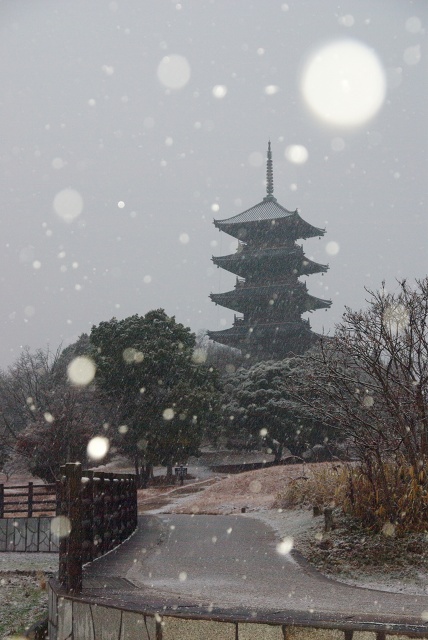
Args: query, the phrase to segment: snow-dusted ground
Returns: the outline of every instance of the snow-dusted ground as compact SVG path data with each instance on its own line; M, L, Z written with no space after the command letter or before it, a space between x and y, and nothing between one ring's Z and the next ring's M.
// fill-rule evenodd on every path
M10 572L14 571L19 572L45 572L55 574L58 570L58 553L32 553L10 552L2 552L0 555L0 572Z
M287 474L294 475L300 473L299 464L291 467L279 467L230 476L198 493L185 496L171 496L170 503L148 512L153 514L170 513L198 513L239 514L243 517L260 519L271 526L276 533L278 540L292 537L294 541L294 548L304 556L309 556L309 550L315 539L319 539L323 534L323 518L314 518L311 510L303 509L280 510L273 508L275 496L282 487ZM426 595L428 591L428 573L422 569L415 570L413 566L394 568L349 567L349 571L343 569L343 562L340 569L332 565L325 575L350 585L390 592L419 595ZM240 513L244 506L247 513Z
M275 509L253 511L246 516L260 519L271 526L275 531L279 539L290 537L294 538L294 548L304 556L310 542L316 535L321 536L323 529L323 518L314 518L310 510L287 510L279 511ZM372 571L367 566L358 571L353 569L354 577L345 576L341 573L335 573L333 568L328 577L350 585L390 592L403 593L417 595L428 595L428 573L418 570L413 576L405 575L400 575L400 571L378 570Z

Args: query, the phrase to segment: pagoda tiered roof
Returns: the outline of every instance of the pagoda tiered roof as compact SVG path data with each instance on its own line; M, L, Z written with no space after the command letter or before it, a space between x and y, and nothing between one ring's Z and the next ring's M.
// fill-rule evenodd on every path
M299 309L300 313L316 309L327 308L331 306L331 301L325 300L312 296L307 293L307 289L305 284L298 281L294 283L279 283L257 286L253 286L244 284L240 284L233 290L227 292L215 294L210 294L210 298L217 304L244 313L262 305L268 308L270 301L273 301L275 307L293 304Z
M301 354L319 338L311 331L309 321L301 320L297 322L267 323L249 324L239 320L229 329L208 332L209 338L222 344L253 352L255 348L262 351L265 357L272 358L285 357L292 354Z
M274 247L252 248L245 246L234 254L211 258L216 265L242 277L246 277L251 270L256 266L261 270L266 271L273 267L280 272L286 272L291 266L297 270L297 275L306 275L328 271L328 265L321 264L313 261L304 256L302 247L293 245L292 247L286 246Z
M305 320L301 320L293 322L268 322L246 323L241 319L236 319L234 324L231 328L217 331L208 331L209 337L215 340L222 338L236 337L243 341L250 337L254 338L258 336L266 337L279 334L306 333L312 333L310 327L309 321Z
M325 234L325 229L315 227L302 219L299 214L297 208L294 212L289 211L278 203L274 197L266 196L261 202L239 214L230 218L222 220L214 220L214 225L220 230L230 235L239 239L246 239L249 235L273 232L277 235L281 233L285 233L295 239L299 238L306 239L311 237L322 236Z
M267 159L267 194L261 202L239 214L223 220L214 220L215 227L238 239L240 243L235 254L212 258L214 264L240 276L233 290L221 293L213 293L209 296L215 303L243 314L242 318L236 318L232 328L216 331L209 331L207 336L216 341L239 349L258 358L283 358L292 353L301 354L317 340L318 336L311 331L309 321L300 317L303 313L317 309L330 308L331 301L318 298L309 294L305 283L298 280L299 276L328 271L328 266L317 263L305 257L302 247L296 244L296 240L325 235L325 230L311 225L301 218L297 210L290 211L278 203L273 194L273 177L271 148L269 141Z

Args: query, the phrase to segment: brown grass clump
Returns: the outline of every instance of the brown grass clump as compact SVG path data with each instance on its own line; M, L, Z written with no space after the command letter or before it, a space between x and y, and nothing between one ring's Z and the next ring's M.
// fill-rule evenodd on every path
M285 488L277 494L274 506L277 508L282 508L289 509L297 507L317 507L321 509L327 506L333 506L342 505L345 499L347 482L347 471L343 465L337 464L324 464L320 465L308 465L305 469L303 474L289 481Z
M307 465L302 474L289 480L283 490L278 493L273 506L277 508L317 507L321 510L325 507L340 507L345 514L357 519L366 530L374 532L381 532L388 537L411 533L422 533L428 531L428 477L424 464L417 468L410 466L391 462L376 466L371 466L369 470L361 464L341 464Z
M417 468L403 464L385 463L378 467L372 467L369 471L361 466L349 471L347 481L348 485L343 506L345 512L357 518L361 521L363 525L375 531L383 531L385 535L392 535L412 532L417 533L426 532L428 528L428 479L424 464Z

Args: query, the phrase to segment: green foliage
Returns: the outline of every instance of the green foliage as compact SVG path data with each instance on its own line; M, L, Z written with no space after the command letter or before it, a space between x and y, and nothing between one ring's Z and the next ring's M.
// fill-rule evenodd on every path
M135 315L120 321L114 318L93 328L90 335L91 353L96 365L96 384L115 408L115 419L119 426L118 446L127 454L132 456L137 464L149 465L160 464L169 466L176 462L185 462L188 456L197 453L204 432L214 424L218 402L218 382L216 373L203 365L194 363L195 335L160 309L151 311L144 316Z
M287 390L287 380L298 375L298 360L289 358L282 361L259 362L250 368L238 370L235 375L229 377L225 386L223 410L226 433L230 440L244 442L249 449L263 444L275 452L277 459L281 457L283 448L287 447L293 454L299 455L310 445L323 442L328 432L319 421L300 415L299 406L292 399Z

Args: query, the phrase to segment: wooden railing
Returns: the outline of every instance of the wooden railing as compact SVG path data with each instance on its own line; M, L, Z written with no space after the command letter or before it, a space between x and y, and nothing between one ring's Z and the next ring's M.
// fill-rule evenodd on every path
M52 516L56 514L58 509L57 492L57 486L54 484L36 484L30 482L25 485L18 485L7 487L3 484L0 484L0 518L17 517L31 517L43 515Z
M60 525L61 533L59 559L59 579L63 587L70 592L79 593L82 588L83 565L106 553L124 541L137 528L137 488L135 475L85 471L83 473L80 463L69 463L61 467L61 479L59 485L59 515L64 518Z

